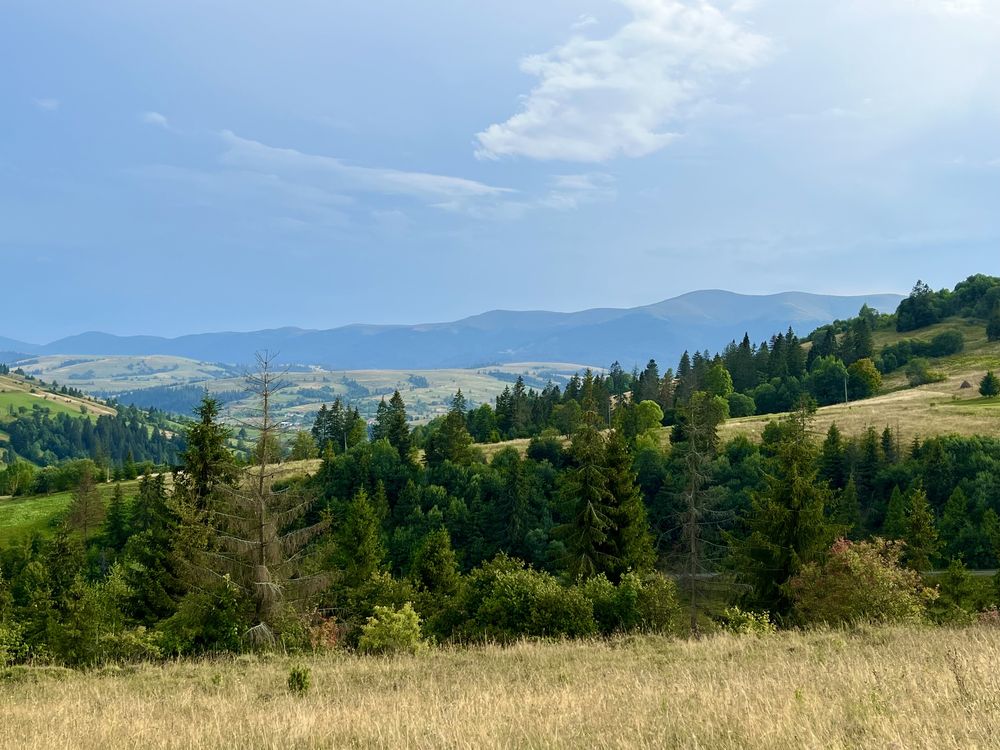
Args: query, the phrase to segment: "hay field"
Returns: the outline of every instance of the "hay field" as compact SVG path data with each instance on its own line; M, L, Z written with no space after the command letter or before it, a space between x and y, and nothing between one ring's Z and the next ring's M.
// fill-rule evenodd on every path
M786 633L761 639L720 635L696 642L646 637L607 642L525 643L509 648L436 649L414 657L366 658L340 653L303 657L244 657L103 669L87 673L48 668L9 668L0 680L0 747L54 750L141 748L477 748L767 748L771 750L818 748L964 749L996 747L1000 742L1000 629L979 627L963 630L907 628L845 632ZM300 663L311 669L311 689L301 697L286 689L289 668Z
M880 432L887 426L898 429L904 444L918 436L922 438L946 434L1000 436L1000 399L984 400L979 397L978 384L986 370L975 369L951 374L942 382L889 393L869 399L819 408L811 429L820 439L834 421L846 435L859 435L872 426ZM764 415L728 420L719 431L726 439L741 433L758 440L767 423L782 415ZM959 388L966 379L975 387L968 389Z

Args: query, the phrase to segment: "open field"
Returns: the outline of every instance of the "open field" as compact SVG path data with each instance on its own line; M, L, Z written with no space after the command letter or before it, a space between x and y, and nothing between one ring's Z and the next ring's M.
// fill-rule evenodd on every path
M813 432L820 438L833 422L847 435L861 435L870 425L880 431L888 426L898 430L904 443L917 436L924 438L944 434L1000 436L1000 399L985 401L980 398L976 388L960 390L961 382L975 374L967 372L949 378L942 382L889 393L870 399L820 408L812 425ZM758 439L767 423L782 415L763 415L752 417L728 420L719 431L725 438L741 433Z
M285 378L289 386L276 396L274 403L278 418L295 426L308 426L314 414L323 403L331 403L338 397L359 409L363 417L373 418L380 400L399 389L407 405L408 414L415 423L422 423L447 412L452 397L459 388L473 405L491 401L521 374L529 387L540 389L550 380L562 386L573 373L583 373L586 364L525 362L470 369L329 371L311 367L289 372ZM246 391L242 368L205 363L178 357L158 356L52 356L31 358L19 364L28 373L44 379L67 383L88 392L114 396L154 387L192 385L203 387L214 393ZM252 408L252 395L226 403L226 416L234 421L247 416Z
M67 510L72 498L72 491L51 494L19 497L0 497L0 547L36 533L44 535L50 532L53 527L53 522ZM281 479L315 473L322 464L320 459L301 461L289 461L275 467L275 479ZM126 497L136 495L138 488L138 480L121 482ZM106 504L114 491L114 483L103 483L98 485ZM167 480L168 487L172 481L172 477L168 475Z
M25 381L15 376L0 376L0 423L12 418L11 411L16 413L23 409L29 412L35 407L46 408L53 414L65 413L71 416L80 417L89 414L115 414L114 409L92 401L59 394L53 394L35 387L31 382Z
M0 498L0 547L20 539L24 539L34 533L45 534L52 528L52 521L64 513L69 506L72 499L72 492L68 491L43 495ZM97 484L105 503L109 502L114 490L114 483ZM125 481L121 483L126 497L136 493L138 485L138 481Z
M0 679L0 746L51 750L137 748L275 748L380 747L455 748L515 747L700 748L893 748L946 750L996 747L1000 739L1000 630L980 627L963 630L904 628L850 632L790 632L762 639L721 635L694 642L646 636L607 642L522 643L509 648L439 649L415 657L365 658L339 653L301 657L243 657L102 669L88 673L42 668L10 668ZM291 666L302 664L311 669L311 690L304 696L290 695L285 683Z
M988 369L1000 370L1000 343L987 341L984 326L961 320L951 319L937 325L903 334L892 331L878 331L875 335L875 348L878 353L883 346L905 339L929 340L945 330L960 330L965 340L965 350L955 355L930 360L931 369L945 376L944 381L909 389L903 367L885 377L882 395L869 399L819 408L813 426L814 433L821 437L834 421L845 434L858 435L871 426L880 431L887 426L898 429L904 443L916 436L925 437L947 434L1000 436L1000 399L982 399L978 392L978 384ZM726 438L741 433L758 439L766 423L782 415L763 415L729 420L720 431ZM960 388L966 380L973 388Z

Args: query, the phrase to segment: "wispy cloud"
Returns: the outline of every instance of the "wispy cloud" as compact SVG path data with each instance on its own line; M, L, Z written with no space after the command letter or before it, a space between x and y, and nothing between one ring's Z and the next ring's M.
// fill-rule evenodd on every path
M161 113L153 111L147 111L140 114L140 119L143 123L169 130L170 127L168 119Z
M513 193L511 189L493 186L465 178L429 173L404 171L388 168L377 168L351 165L338 158L306 153L295 149L276 147L242 137L228 130L221 133L226 149L220 160L226 165L248 170L295 176L299 179L319 180L340 190L410 196L434 202L494 198Z
M598 22L596 18L589 14L581 14L571 26L571 30L580 30L597 24Z
M584 174L568 174L554 176L551 181L551 190L540 202L543 206L558 210L575 210L582 205L613 200L617 194L615 187L615 179L610 175L602 173L588 173Z
M579 35L545 53L526 57L520 68L540 81L525 98L520 112L478 134L478 158L512 156L600 163L618 156L641 157L661 149L678 136L669 127L684 115L684 109L705 98L717 76L741 73L761 63L770 47L767 39L744 28L708 2L687 3L680 0L618 0L632 12L632 19L607 39L591 40Z
M53 98L37 98L33 100L33 104L39 109L46 111L54 111L59 109L60 105L60 100Z

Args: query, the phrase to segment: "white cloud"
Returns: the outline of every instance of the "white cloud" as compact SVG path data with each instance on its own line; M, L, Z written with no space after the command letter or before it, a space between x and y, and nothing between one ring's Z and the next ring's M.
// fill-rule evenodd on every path
M594 25L598 23L597 19L593 16L588 14L581 14L571 26L571 30L579 30Z
M160 113L153 111L145 111L140 115L140 119L144 123L165 129L169 129L169 123L166 117Z
M59 99L51 98L37 98L33 100L34 105L38 108L45 111L54 111L59 109L60 105Z
M223 163L229 166L247 170L295 176L298 180L316 180L340 190L410 196L437 201L462 201L470 199L495 198L515 191L462 178L428 173L400 171L395 169L354 166L333 157L309 154L294 149L273 147L260 142L241 137L228 130L221 133L227 148L222 157Z
M524 99L521 112L478 133L478 158L510 156L590 162L606 161L618 156L638 157L657 151L678 136L669 126L684 116L686 108L706 98L713 80L720 75L742 73L763 61L769 47L767 39L746 29L704 0L618 0L632 12L633 18L608 39L592 40L579 35L545 53L524 58L521 69L540 80Z

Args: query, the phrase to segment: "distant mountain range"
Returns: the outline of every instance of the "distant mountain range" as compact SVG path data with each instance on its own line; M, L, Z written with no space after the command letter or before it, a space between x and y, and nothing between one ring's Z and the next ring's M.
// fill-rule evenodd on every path
M903 296L892 294L836 296L791 292L759 296L705 289L646 306L624 309L600 308L571 313L496 310L453 322L417 325L352 325L326 330L283 328L250 332L224 332L187 335L175 338L148 336L119 336L91 331L43 345L34 345L0 337L0 361L12 354L173 355L209 362L244 363L251 360L254 352L265 348L280 353L280 359L289 363L318 365L333 369L424 369L480 367L513 362L573 362L606 366L617 359L627 369L655 357L663 367L675 365L683 350L718 350L747 332L755 343L791 326L802 336L823 324L855 315L864 303L882 312L893 312Z

